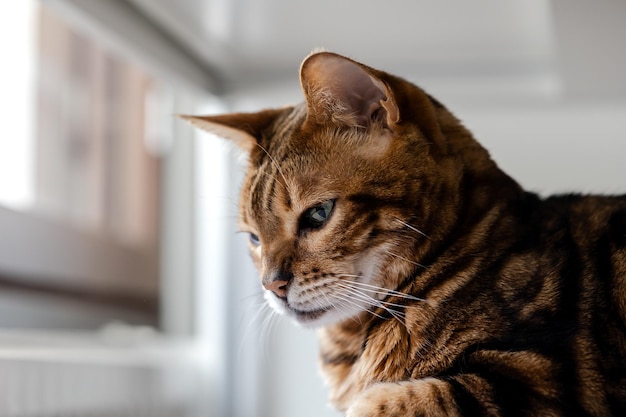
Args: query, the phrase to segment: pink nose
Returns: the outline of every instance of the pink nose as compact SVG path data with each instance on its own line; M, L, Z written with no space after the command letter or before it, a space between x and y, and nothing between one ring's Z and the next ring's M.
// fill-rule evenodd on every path
M263 284L264 288L271 291L276 295L281 298L285 298L286 295L287 285L289 281L277 280L275 280L271 282L266 284Z

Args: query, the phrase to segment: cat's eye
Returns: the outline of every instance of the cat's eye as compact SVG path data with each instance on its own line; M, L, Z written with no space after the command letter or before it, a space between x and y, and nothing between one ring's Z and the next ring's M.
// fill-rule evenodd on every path
M303 214L300 220L300 230L313 229L317 229L322 227L329 219L331 214L334 207L335 200L327 200L327 201L312 207L306 210Z
M254 246L258 246L261 244L260 239L257 235L253 233L249 233L249 239L250 243Z

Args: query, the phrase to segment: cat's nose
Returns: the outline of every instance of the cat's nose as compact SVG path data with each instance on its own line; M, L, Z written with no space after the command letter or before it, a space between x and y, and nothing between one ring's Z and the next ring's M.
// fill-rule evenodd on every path
M263 283L264 288L273 292L277 296L281 298L286 298L287 287L289 283L293 277L293 273L281 271L273 276L269 281Z

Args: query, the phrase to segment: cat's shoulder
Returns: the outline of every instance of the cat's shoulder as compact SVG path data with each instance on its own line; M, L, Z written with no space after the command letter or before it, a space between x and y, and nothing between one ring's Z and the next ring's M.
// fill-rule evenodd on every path
M576 193L558 194L547 197L544 201L545 207L549 210L559 211L563 213L570 213L573 217L604 216L609 216L613 214L626 211L626 194L617 195L584 194Z
M626 195L597 195L575 194L563 194L551 196L545 199L543 203L544 218L553 219L559 219L581 239L593 242L601 236L607 237L619 247L626 246Z

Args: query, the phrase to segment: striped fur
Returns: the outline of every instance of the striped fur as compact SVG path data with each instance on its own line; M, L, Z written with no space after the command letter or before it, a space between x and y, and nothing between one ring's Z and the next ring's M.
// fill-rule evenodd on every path
M251 234L251 254L259 270L269 303L305 326L318 327L321 369L331 389L331 403L350 417L403 416L626 416L626 197L567 195L544 199L525 191L501 170L458 120L441 104L411 83L332 53L322 52L309 56L300 68L305 104L258 113L186 118L196 125L233 139L251 155L240 204L240 227ZM312 224L307 213L325 202L334 202L322 225Z

